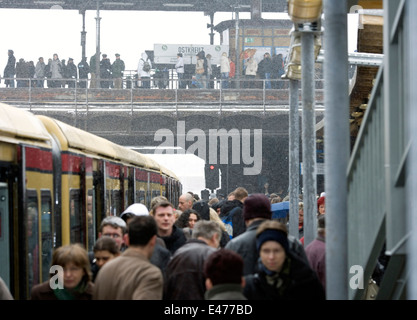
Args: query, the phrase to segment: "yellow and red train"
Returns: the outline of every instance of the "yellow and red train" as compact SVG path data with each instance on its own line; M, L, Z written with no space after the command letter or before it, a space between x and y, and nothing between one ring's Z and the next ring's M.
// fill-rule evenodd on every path
M71 243L81 243L91 252L97 237L99 224L108 215L119 216L131 203L143 203L149 207L152 198L159 195L165 196L176 206L183 187L174 173L160 165L149 157L57 120L44 116L37 116L21 109L0 103L0 275L9 287L15 299L25 299L29 297L32 286L48 279L53 248Z

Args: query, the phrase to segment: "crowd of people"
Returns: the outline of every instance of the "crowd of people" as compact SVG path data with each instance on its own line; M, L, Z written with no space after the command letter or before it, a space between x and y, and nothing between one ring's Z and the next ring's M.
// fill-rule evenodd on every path
M31 293L31 300L74 300L133 300L194 300L217 299L260 300L325 299L324 230L324 213L319 215L318 243L313 242L305 248L300 240L288 234L286 224L272 218L271 203L275 199L264 194L249 194L245 188L238 187L223 200L214 198L209 201L200 200L198 196L190 192L180 195L178 209L163 196L153 198L149 209L142 203L131 204L120 216L107 216L101 223L93 252L88 252L79 244L70 244L54 249L51 266L58 265L63 268L63 287L51 286L51 280L33 286Z
M101 54L101 60L97 62L96 55L92 55L88 62L85 56L77 65L72 58L60 59L57 53L46 61L43 57L39 57L37 63L20 58L17 62L13 50L8 50L8 60L3 74L5 87L10 87L65 88L111 88L119 89L123 88L123 80L127 81L125 87L132 86L150 89L152 77L159 87L165 88L167 84L159 78L163 77L163 72L151 71L155 67L145 51L141 54L134 79L130 76L130 82L126 80L125 71L125 64L119 53L115 53L115 58L112 63L106 53ZM222 53L219 65L213 64L211 54L206 54L203 49L196 55L197 59L195 65L191 66L185 65L182 53L177 53L177 61L174 67L178 78L178 89L190 88L209 89L214 88L214 82L219 81L222 89L237 88L235 60L225 52ZM267 52L259 63L253 55L242 60L242 84L242 88L255 88L276 89L283 88L283 83L279 80L284 73L284 63L282 54L272 56Z

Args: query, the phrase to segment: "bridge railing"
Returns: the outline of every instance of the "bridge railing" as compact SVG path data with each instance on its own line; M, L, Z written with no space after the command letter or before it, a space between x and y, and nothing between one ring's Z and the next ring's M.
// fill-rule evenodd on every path
M352 153L348 171L348 267L361 266L364 271L364 279L369 279L376 265L376 260L382 249L385 233L386 206L385 201L385 169L384 156L385 152L384 131L384 110L383 89L384 85L383 72L381 67L373 90L372 97L369 102L359 135ZM360 299L360 290L350 289L349 298Z
M124 78L121 87L117 89L115 79L46 79L14 78L15 87L0 88L0 101L7 103L33 107L40 105L45 106L55 106L75 108L80 107L109 106L122 105L131 109L149 106L165 107L169 109L174 109L179 107L200 105L207 106L252 106L265 109L269 106L289 106L289 96L288 81L284 80L248 79L244 78L231 81L220 79L215 79L211 81L203 88L194 87L193 81L185 80L186 88L178 89L179 79L168 79L165 87L155 84L155 79L150 79L151 83L150 88L143 88L143 80L126 83ZM316 98L318 102L323 101L323 80L316 80ZM3 84L8 80L13 79L4 79Z

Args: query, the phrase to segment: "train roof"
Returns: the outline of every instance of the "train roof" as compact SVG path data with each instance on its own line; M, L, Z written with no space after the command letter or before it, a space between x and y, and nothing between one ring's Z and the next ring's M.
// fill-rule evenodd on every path
M38 115L39 118L44 124L50 133L56 137L59 141L63 150L75 149L80 150L86 153L95 154L114 160L126 162L156 171L160 171L160 167L158 163L152 159L140 153L116 144L108 140L78 128L72 126L58 120L45 116Z
M30 112L14 107L8 105L0 102L0 133L14 138L18 137L28 139L41 141L46 142L51 139L46 129L41 122L35 115Z
M179 180L179 179L174 172L165 167L161 165L160 166L161 168L161 172L166 175L177 180Z

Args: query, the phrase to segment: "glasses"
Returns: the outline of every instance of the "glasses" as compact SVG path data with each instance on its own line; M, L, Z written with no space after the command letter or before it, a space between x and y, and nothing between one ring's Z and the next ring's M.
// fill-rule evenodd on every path
M117 238L121 237L119 234L115 233L106 233L102 235L105 236L109 236L107 237Z

